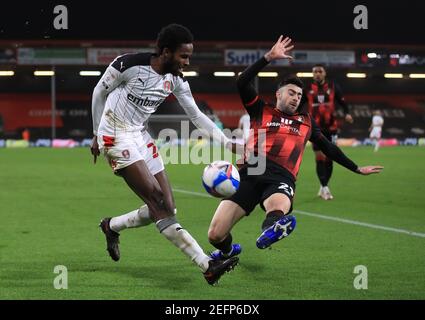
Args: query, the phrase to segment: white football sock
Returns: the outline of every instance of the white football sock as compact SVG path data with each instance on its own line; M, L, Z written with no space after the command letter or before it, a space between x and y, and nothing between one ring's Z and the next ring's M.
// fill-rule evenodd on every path
M179 223L175 223L164 229L161 233L171 242L177 247L197 265L204 272L208 269L209 265L209 260L211 260L205 253L193 237L184 229L183 230Z
M146 204L140 208L123 215L117 217L113 217L110 221L110 228L117 233L124 229L129 228L134 228L148 225L152 223L152 221L149 216L149 210Z
M379 141L378 139L375 143L375 146L374 151L377 152L379 148Z

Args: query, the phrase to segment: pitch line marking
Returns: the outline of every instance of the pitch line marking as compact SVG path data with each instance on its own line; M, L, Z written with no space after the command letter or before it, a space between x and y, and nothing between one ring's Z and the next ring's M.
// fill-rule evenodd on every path
M425 233L421 233L412 231L379 225L367 223L362 222L358 221L335 217L321 214L308 212L299 210L294 210L293 212L303 215L312 217L344 223L348 224L361 226L369 228L404 234L411 236L425 238ZM176 188L172 191L186 194L193 195L202 197L211 198L211 196L207 194L196 192Z

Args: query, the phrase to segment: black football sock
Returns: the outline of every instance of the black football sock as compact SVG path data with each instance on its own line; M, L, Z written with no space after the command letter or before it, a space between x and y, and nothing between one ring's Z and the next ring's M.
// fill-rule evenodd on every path
M232 249L232 235L229 233L227 237L223 240L220 242L210 242L214 247L220 250L225 254L229 253Z
M326 185L328 184L330 179L332 175L333 169L333 161L329 159L328 158L325 162L326 172L326 177L325 182L326 180Z
M328 180L329 180L327 177L327 171L326 162L321 160L317 160L316 163L316 172L320 182L322 186L327 186Z
M280 210L276 210L274 211L268 212L265 219L262 224L262 229L263 231L271 226L277 221L285 215L286 214L282 211Z

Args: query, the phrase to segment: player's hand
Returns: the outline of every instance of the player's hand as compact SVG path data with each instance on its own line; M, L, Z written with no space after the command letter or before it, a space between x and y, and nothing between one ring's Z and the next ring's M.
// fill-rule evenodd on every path
M90 148L91 154L93 155L94 159L94 164L96 164L97 157L101 154L100 153L99 146L97 140L97 136L94 136L92 140L92 142Z
M294 46L289 44L291 44L292 40L288 37L287 36L284 40L282 35L281 35L270 51L267 52L264 57L269 62L273 60L280 59L293 59L293 57L287 54L288 52L294 48Z
M351 124L355 121L354 120L353 118L350 114L346 114L345 117L345 121Z
M244 154L244 146L243 144L235 143L230 141L226 143L226 148L232 152L232 153L236 154L240 154L240 155Z
M383 169L385 167L379 166L366 166L364 167L359 167L357 170L357 172L363 175L368 175L376 173L380 173Z

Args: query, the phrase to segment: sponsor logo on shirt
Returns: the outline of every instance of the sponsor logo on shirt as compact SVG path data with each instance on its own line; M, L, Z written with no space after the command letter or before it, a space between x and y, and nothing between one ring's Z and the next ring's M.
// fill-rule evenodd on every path
M160 105L162 101L163 100L151 100L147 97L143 99L144 98L137 97L129 93L127 96L127 99L132 102L139 106L150 107L156 107Z
M300 132L298 128L292 126L293 123L294 125L294 120L283 118L281 118L281 122L267 122L266 125L268 127L282 127L282 128L286 127L289 131L290 133L299 134L300 134ZM301 123L300 118L302 121L302 117L299 117L298 119Z

